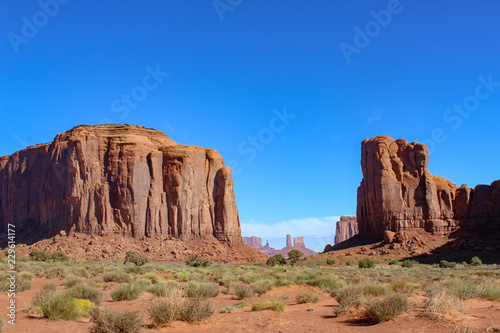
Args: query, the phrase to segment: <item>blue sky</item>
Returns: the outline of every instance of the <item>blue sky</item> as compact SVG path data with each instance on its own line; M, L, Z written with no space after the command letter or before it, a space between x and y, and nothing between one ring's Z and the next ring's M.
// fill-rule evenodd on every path
M363 139L383 134L429 144L432 152L429 169L433 173L470 186L499 179L500 70L499 1L420 0L382 1L268 1L260 0L180 1L113 1L43 0L37 1L4 1L0 3L0 117L0 155L6 155L32 144L51 141L57 134L80 124L129 123L157 128L179 143L215 148L234 169L235 191L244 235L251 233L264 237L281 237L283 225L294 237L309 233L321 235L334 233L334 216L355 214L357 186L361 180L360 143Z

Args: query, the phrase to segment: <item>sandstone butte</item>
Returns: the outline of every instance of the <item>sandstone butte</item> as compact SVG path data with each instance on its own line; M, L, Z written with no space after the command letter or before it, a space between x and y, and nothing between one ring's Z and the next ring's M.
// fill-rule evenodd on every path
M354 236L359 233L358 227L357 220L355 216L341 216L339 221L336 222L335 240L334 238L335 244L340 243Z
M121 236L138 240L150 237L188 241L205 238L214 240L240 253L239 258L250 260L263 260L263 255L242 244L240 225L234 194L231 168L224 166L224 161L216 150L178 144L166 136L163 132L134 125L82 125L60 134L50 143L32 146L8 156L0 157L0 231L5 236L8 224L16 225L16 242L30 244L58 235L71 236L77 233L94 237Z
M282 254L286 258L288 257L288 253L292 250L295 249L299 250L303 253L305 257L317 254L317 252L307 248L304 241L304 237L293 238L293 246L292 243L292 239L291 235L286 235L286 246L279 250L269 246L268 241L265 246L262 246L262 239L258 237L254 236L248 237L243 237L243 242L248 245L259 251L265 255L269 257L278 254Z
M477 185L473 190L466 185L459 187L447 179L433 175L428 171L429 153L426 145L419 143L408 143L406 139L393 140L390 136L378 136L363 141L361 145L361 162L363 178L357 192L357 217L360 235L373 236L382 240L385 232L425 231L434 235L448 235L459 228L474 232L481 232L492 234L500 231L500 180L495 181L489 185Z

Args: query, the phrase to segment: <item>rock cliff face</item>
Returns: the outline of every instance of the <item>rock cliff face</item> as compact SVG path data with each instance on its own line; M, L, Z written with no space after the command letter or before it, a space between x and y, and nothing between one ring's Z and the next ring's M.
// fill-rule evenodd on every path
M90 126L82 125L56 136L53 142L30 147L0 159L0 229L4 234L9 223L17 226L17 242L50 237L64 231L69 234L76 232L94 235L120 235L138 238L145 236L161 236L184 240L210 236L227 243L241 243L240 225L234 196L231 168L225 166L222 158L215 150L178 144L159 131L131 125L104 125Z
M335 244L342 242L354 236L359 233L357 221L355 216L341 216L339 222L338 220L336 224L335 239Z
M386 229L395 232L416 229L421 229L437 235L446 235L460 227L464 228L487 231L500 231L500 181L496 181L489 185L479 185L473 190L465 185L458 187L447 179L431 175L427 169L429 159L428 148L422 143L409 143L404 139L395 140L387 136L379 136L375 138L363 140L361 150L361 162L363 179L358 189L357 202L357 217L360 234L372 236L382 239Z
M243 237L243 243L257 249L258 248L262 247L262 239L258 237L254 236L250 236L252 237Z

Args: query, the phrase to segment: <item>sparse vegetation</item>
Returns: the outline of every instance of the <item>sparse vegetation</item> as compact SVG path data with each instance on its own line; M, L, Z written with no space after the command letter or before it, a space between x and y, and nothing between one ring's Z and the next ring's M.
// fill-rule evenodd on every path
M319 300L319 296L315 295L311 293L304 293L306 294L301 294L296 297L297 304L312 303L317 303Z
M276 311L283 312L285 308L285 306L282 302L278 301L257 301L252 304L252 311L256 311L271 310Z
M368 303L365 315L366 318L376 323L387 321L401 314L410 310L411 304L408 299L404 296L399 294L394 294L380 299L376 299Z
M374 268L376 266L375 261L372 260L367 258L365 258L360 260L358 265L360 269L361 268Z
M457 264L454 262L449 262L445 260L441 260L439 264L439 267L442 268L456 268Z
M271 266L281 265L285 265L286 263L286 261L282 254L277 254L275 255L274 255L267 260L266 265Z
M186 262L187 267L188 266L195 267L207 267L211 265L211 264L210 260L206 259L207 260L202 260L200 259L198 254L191 254Z
M235 294L239 300L242 300L246 298L254 296L255 293L252 287L251 286L247 286L243 284L240 284L235 287Z
M143 255L140 255L136 253L133 251L127 251L125 257L124 265L125 264L129 263L133 263L137 266L141 266L144 265L149 262L150 262L149 258Z
M191 323L196 323L211 317L215 311L212 302L208 300L189 300L185 305L180 316L181 320Z
M179 296L175 296L159 299L154 299L150 304L148 308L148 312L152 319L155 326L160 327L167 326L175 320L179 319L182 312L186 305L186 300Z
M404 268L410 268L414 267L414 265L412 261L408 259L407 259L403 261L401 265Z
M69 261L69 258L64 252L60 251L56 251L51 255L51 259L54 261Z
M326 264L330 266L335 265L335 263L336 263L334 259L330 258L327 258L326 260Z
M292 265L295 265L298 260L304 255L303 252L300 251L296 249L291 249L293 250L289 251L288 256L291 261Z
M122 311L111 308L110 309L102 310L96 308L90 311L92 325L90 328L90 333L113 333L117 332L122 333L137 333L143 330L140 313L137 311Z
M30 259L30 260L37 261L47 261L50 259L50 255L47 252L39 250L32 250L29 255Z
M482 264L482 262L480 258L476 256L475 256L473 257L472 257L469 263L470 266L481 266Z
M135 281L135 282L120 286L116 288L111 292L111 296L114 301L129 300L137 299L141 293L145 291L146 287L147 286L142 283Z

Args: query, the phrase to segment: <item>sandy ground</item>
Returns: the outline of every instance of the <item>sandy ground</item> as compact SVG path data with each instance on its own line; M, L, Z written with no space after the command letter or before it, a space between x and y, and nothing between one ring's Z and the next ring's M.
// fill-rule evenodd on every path
M250 304L258 299L271 300L282 300L286 305L285 312L264 311L252 312L250 307L246 307L227 313L220 313L219 309L242 302L230 294L226 295L221 294L213 300L216 310L212 318L197 325L176 321L171 326L159 329L146 327L145 331L158 332L315 332L448 332L461 332L466 327L470 328L477 332L483 332L492 325L500 325L500 302L477 299L472 299L465 302L468 310L459 318L455 318L451 321L436 321L425 316L422 304L423 296L417 295L411 298L415 305L412 311L401 316L395 320L375 325L370 324L361 320L354 315L346 315L334 318L332 309L338 304L335 299L315 287L291 285L274 289L262 296L245 299L244 302ZM88 332L90 324L88 318L82 318L74 322L61 321L51 322L46 319L30 319L23 310L44 284L53 281L60 283L58 279L33 278L33 288L17 295L16 299L18 310L15 326L7 325L7 332L48 332L58 333L62 332L73 333ZM137 300L114 302L110 296L110 290L105 290L105 300L101 306L132 310L139 310L144 313L144 324L151 323L145 309L148 302L153 296L149 294L144 294ZM310 292L320 296L320 302L313 304L296 304L295 300L296 296L305 292ZM2 316L6 318L6 310L9 300L8 295L0 295L0 308L4 310ZM314 307L314 311L308 311L309 307Z

